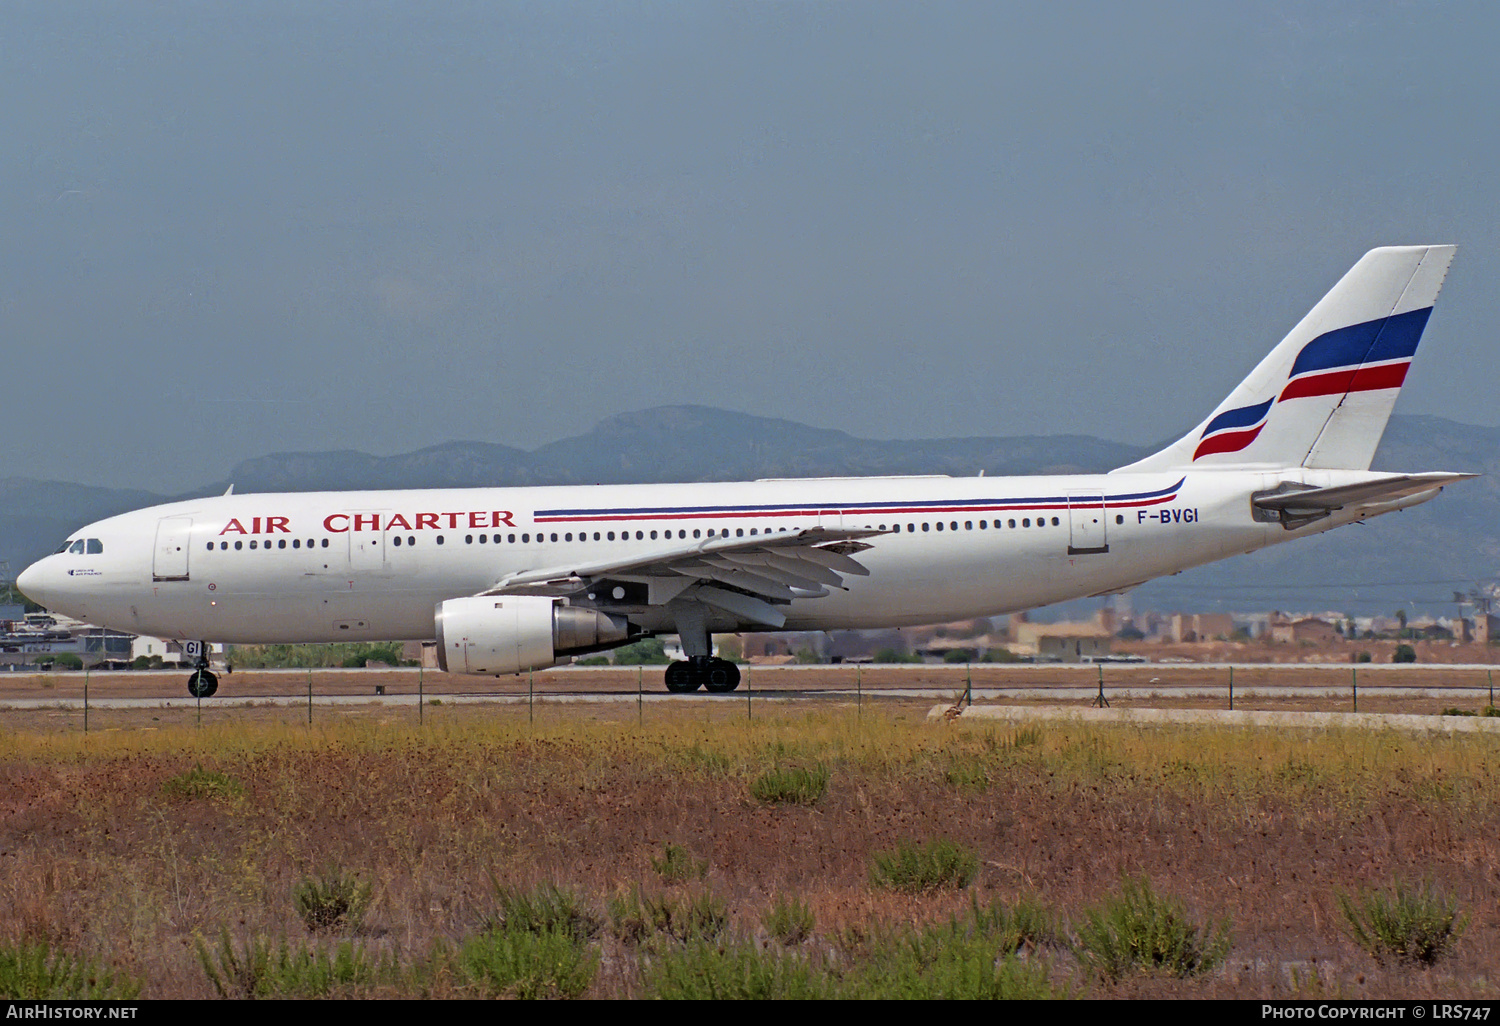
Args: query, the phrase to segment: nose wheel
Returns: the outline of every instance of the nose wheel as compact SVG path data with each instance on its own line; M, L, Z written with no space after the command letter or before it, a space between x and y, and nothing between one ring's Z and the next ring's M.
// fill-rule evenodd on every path
M218 676L211 671L208 654L209 644L201 642L189 643L189 654L195 646L197 651L194 671L188 679L188 693L196 699L209 698L216 693L218 686ZM226 663L225 673L233 671Z
M188 691L191 696L199 699L212 697L216 692L218 687L218 679L216 675L207 669L198 669L188 678Z

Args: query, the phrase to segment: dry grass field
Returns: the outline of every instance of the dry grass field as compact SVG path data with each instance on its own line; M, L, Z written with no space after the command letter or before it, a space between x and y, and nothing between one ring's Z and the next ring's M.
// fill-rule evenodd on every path
M1496 997L1500 942L1500 737L1365 733L928 723L929 700L870 699L865 705L762 703L748 719L742 700L663 704L542 702L531 720L525 705L431 705L419 726L410 707L320 708L311 727L297 710L219 706L200 725L166 710L117 711L85 736L74 712L6 712L0 740L0 996L26 996L36 973L7 989L7 953L31 952L46 970L70 958L98 992L173 999L258 994L357 996L695 996ZM1466 929L1432 964L1370 954L1352 940L1338 901L1399 883L1451 898ZM1175 952L1152 971L1109 969L1088 941L1108 902L1146 887ZM949 858L925 877L881 856L947 841ZM1228 945L1222 963L1195 961L1221 932ZM341 883L351 911L319 922L308 910L335 911Z

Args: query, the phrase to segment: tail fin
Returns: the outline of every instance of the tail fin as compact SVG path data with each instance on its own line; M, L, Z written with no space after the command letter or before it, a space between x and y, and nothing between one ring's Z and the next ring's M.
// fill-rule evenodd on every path
M1119 470L1125 472L1194 468L1264 466L1367 470L1456 250L1453 246L1382 247L1368 252L1200 426L1164 450Z

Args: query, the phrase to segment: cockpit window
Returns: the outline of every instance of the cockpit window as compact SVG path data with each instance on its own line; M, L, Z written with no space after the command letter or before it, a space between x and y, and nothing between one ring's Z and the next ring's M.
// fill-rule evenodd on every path
M60 554L65 552L68 550L71 543L65 540L53 554Z
M67 551L71 554L83 554L85 551L85 542L82 538L71 543Z
M91 538L86 540L86 552L89 554L101 554L103 550L102 543L99 539L95 539Z

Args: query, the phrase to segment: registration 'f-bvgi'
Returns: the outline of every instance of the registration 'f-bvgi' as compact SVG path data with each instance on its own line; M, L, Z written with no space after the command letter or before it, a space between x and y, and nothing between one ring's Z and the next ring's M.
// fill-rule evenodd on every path
M1427 501L1464 473L1371 473L1368 468L1453 257L1451 245L1380 248L1367 253L1201 424L1163 451L1107 474L1035 477L802 479L725 483L233 495L161 505L91 524L20 575L19 586L33 600L86 621L141 634L240 643L436 639L440 664L451 673L508 675L663 632L679 634L687 659L666 669L671 691L732 691L740 679L734 664L711 657L711 632L891 627L999 614L1082 596L1119 592L1150 579ZM218 682L205 661L189 681L194 694L213 694Z

